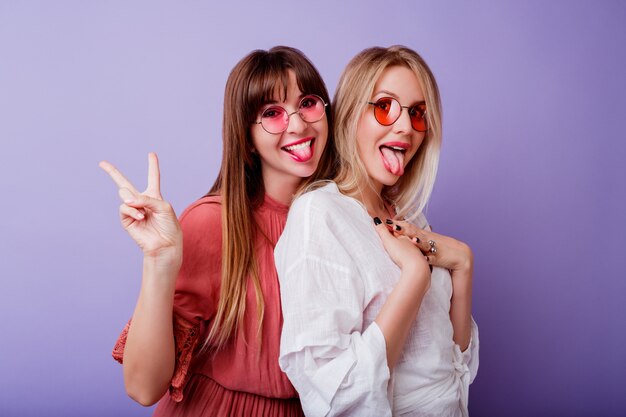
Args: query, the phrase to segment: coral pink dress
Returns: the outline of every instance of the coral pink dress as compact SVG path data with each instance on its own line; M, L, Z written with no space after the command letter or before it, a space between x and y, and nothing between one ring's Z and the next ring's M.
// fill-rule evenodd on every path
M155 411L156 416L303 416L298 395L286 376L280 369L278 362L282 317L278 278L275 267L273 251L286 222L288 206L278 203L266 196L261 206L254 210L253 215L260 232L255 237L255 254L259 267L259 273L265 305L265 309L260 342L258 336L257 310L254 286L250 281L247 291L246 310L242 331L232 339L229 345L217 353L198 353L206 337L208 326L216 314L221 280L221 207L219 195L201 198L185 210L180 219L183 232L183 263L177 279L174 300L174 325L176 348L176 365L169 392L161 399ZM113 357L121 363L129 323L120 336L113 351Z

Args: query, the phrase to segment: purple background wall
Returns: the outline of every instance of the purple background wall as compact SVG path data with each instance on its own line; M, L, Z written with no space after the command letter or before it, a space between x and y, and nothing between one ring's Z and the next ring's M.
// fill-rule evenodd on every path
M317 1L308 8L296 2L146 2L25 1L0 0L0 315L0 415L7 416L143 416L151 414L125 396L120 367L109 358L112 345L133 308L140 282L141 254L118 224L116 189L96 163L103 158L115 162L139 188L145 186L148 150L160 153L164 194L179 212L209 188L219 167L222 93L227 75L236 61L251 50L283 43L301 48L318 66L332 93L344 64L363 47L405 43L422 53L437 76L443 95L445 118L444 146L439 177L428 215L436 230L468 241L476 253L475 315L481 330L481 368L471 391L470 407L474 416L626 416L624 377L626 373L626 277L622 260L626 244L625 133L626 4L618 1L444 2L351 2Z

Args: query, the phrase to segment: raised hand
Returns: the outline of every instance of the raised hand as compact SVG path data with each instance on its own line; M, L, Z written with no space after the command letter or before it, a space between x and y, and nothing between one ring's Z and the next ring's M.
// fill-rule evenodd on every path
M157 155L150 152L149 157L148 184L146 190L140 193L133 185L115 166L106 161L102 161L99 165L113 180L119 188L118 193L123 202L120 207L119 211L121 223L124 228L136 242L143 252L144 256L153 257L165 260L170 263L180 263L182 259L182 231L174 210L168 202L163 200L160 190L160 174Z
M424 256L421 252L409 238L404 236L396 236L389 231L385 224L381 224L380 219L374 218L375 228L381 239L384 247L387 252L396 265L401 269L410 268L420 270L429 276L430 271L426 260Z
M404 236L409 238L413 243L427 258L429 264L448 269L452 271L464 271L471 270L473 262L473 256L470 247L466 244L451 237L446 236L427 230L421 229L412 224L405 221L389 220L386 223L396 236Z

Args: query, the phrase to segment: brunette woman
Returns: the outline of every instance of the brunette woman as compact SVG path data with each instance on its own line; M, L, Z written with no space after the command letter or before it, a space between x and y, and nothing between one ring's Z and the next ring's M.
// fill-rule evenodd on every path
M160 401L155 416L296 416L303 415L296 391L278 367L279 339L282 323L279 289L272 252L285 224L288 208L294 193L309 180L330 175L333 158L328 132L331 121L326 88L317 70L299 50L277 46L268 51L257 50L242 59L231 72L227 82L224 101L223 140L223 158L220 173L209 193L188 207L177 221L173 208L161 197L157 156L149 154L148 188L142 194L111 164L102 161L101 166L116 181L123 203L119 209L122 225L144 252L144 263L141 290L133 316L114 348L114 357L123 363L126 389L130 396L144 406Z

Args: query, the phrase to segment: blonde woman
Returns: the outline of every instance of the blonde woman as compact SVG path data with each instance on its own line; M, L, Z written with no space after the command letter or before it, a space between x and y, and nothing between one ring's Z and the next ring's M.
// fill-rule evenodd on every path
M437 85L429 68L418 54L405 47L396 46L389 48L369 48L354 57L341 77L333 105L335 113L335 138L340 168L332 180L300 196L292 205L286 227L274 253L280 281L284 322L279 363L298 391L306 416L467 416L468 388L478 369L478 332L471 317L472 253L468 246L452 238L432 232L422 212L429 198L436 175L441 139L441 107Z
M123 364L126 390L133 399L146 406L159 401L154 416L302 416L302 410L295 390L278 366L279 340L282 322L278 281L274 264L273 249L284 226L289 205L294 194L309 178L326 177L334 160L331 146L327 147L330 119L327 90L318 72L300 50L276 46L268 51L254 51L239 62L229 76L225 90L223 136L223 159L219 176L208 195L190 205L178 221L171 206L161 197L157 156L150 154L148 188L142 194L109 162L100 163L117 184L123 202L120 211L122 225L145 253L141 291L132 319L120 337L112 355Z

